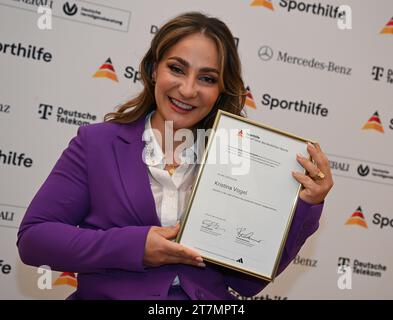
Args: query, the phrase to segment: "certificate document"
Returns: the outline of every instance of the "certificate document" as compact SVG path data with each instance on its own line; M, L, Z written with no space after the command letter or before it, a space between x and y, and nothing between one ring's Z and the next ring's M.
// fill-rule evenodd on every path
M306 172L296 160L296 154L308 155L306 149L308 140L223 111L219 110L202 161L190 200L176 241L195 250L207 261L214 263L270 281L275 277L294 213L301 185L293 178L292 171Z

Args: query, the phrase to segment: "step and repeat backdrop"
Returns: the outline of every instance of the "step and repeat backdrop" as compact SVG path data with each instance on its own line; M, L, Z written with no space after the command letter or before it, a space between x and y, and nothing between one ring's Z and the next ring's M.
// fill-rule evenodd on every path
M319 141L329 158L335 184L327 199L318 231L308 240L291 265L275 281L253 299L393 299L393 179L393 2L389 0L370 1L348 0L344 3L336 0L256 0L210 1L206 0L74 1L54 1L0 0L0 299L64 299L76 289L77 274L53 272L48 275L44 270L24 265L20 260L16 246L16 237L19 225L28 205L79 126L103 121L103 116L141 90L139 63L152 38L162 23L180 13L197 10L219 17L228 24L234 35L243 65L243 76L249 92L245 108L249 117L271 126Z

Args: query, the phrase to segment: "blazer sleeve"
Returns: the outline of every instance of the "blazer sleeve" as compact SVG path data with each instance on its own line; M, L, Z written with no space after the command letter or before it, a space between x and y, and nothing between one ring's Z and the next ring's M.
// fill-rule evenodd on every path
M78 227L89 212L90 203L89 199L88 176L86 153L86 127L80 127L77 136L72 139L57 162L46 180L33 199L26 212L19 229L17 243L20 256L25 264L36 266L47 265L54 270L76 272L99 272L109 268L141 272L145 270L143 264L144 248L149 226L131 226L101 230L84 229Z
M281 273L290 263L296 256L305 242L307 238L311 236L319 227L319 221L323 208L323 204L315 205L310 205L299 198L295 213L279 265L277 275ZM256 295L266 287L269 283L268 281L258 279L254 277L227 269L223 270L224 274L225 283L240 294L247 297Z

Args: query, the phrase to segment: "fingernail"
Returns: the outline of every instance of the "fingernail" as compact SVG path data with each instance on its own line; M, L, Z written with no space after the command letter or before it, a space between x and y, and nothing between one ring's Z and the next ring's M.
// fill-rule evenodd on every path
M203 258L201 257L196 257L195 260L199 262L203 262Z
M198 263L198 267L205 267L207 266L203 263Z
M300 153L297 153L297 157L301 159L304 158Z
M311 142L307 142L307 143L311 148L315 148L315 147Z

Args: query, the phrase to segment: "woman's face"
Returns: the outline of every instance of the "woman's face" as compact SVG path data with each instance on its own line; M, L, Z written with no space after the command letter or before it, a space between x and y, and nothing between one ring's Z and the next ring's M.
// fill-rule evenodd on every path
M176 130L182 128L192 128L208 114L211 110L220 93L219 85L218 81L219 77L219 65L218 52L214 41L200 33L195 33L184 38L167 50L160 62L156 66L153 74L153 78L156 82L155 89L155 96L157 109L152 119L152 125L162 127L165 121L173 121L173 128Z

